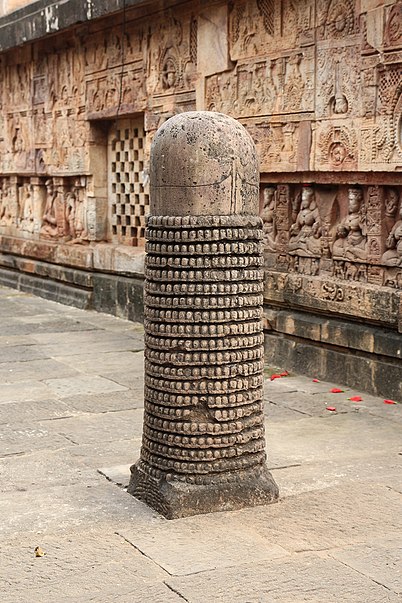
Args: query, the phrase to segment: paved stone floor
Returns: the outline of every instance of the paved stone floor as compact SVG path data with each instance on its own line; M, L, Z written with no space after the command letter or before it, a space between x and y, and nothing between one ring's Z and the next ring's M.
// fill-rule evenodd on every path
M61 602L132 603L276 603L377 603L402 601L402 405L384 404L384 400L340 387L346 391L334 394L330 389L341 386L292 375L271 381L268 368L265 389L269 464L281 490L281 501L276 505L167 521L125 492L129 464L138 458L142 425L142 326L112 317L67 307L9 289L0 288L0 490L0 589L2 602L23 603ZM35 558L34 550L39 545L46 555ZM360 393L362 402L347 400Z

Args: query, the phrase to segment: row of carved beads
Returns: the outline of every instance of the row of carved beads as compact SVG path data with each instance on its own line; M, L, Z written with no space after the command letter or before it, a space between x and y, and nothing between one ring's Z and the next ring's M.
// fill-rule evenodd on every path
M209 380L205 379L201 381L172 381L158 377L155 378L146 373L147 384L154 389L158 389L164 391L193 393L197 394L210 393L228 393L261 387L263 380L263 375L254 375L247 378L242 378L226 380Z
M223 242L192 244L174 244L156 243L148 241L145 247L145 251L149 254L156 254L159 256L169 255L167 256L193 256L224 255L260 254L263 250L263 243L258 241L237 242L231 243L227 242Z
M213 423L201 422L203 423L176 421L163 419L154 415L152 407L149 407L151 411L145 414L144 420L145 424L152 430L156 430L168 435L168 442L187 447L202 447L206 444L220 446L225 445L227 440L219 440L219 436L231 434L238 434L247 429L250 429L256 426L261 427L263 424L263 417L260 413L245 418L241 421L228 421L220 423ZM206 435L214 436L206 439L199 437Z
M146 219L147 228L157 228L161 229L172 228L176 228L182 231L189 228L200 227L208 228L223 227L228 227L262 228L262 220L259 216L247 215L221 215L199 216L170 216L148 215Z
M156 283L145 281L145 291L149 293L157 293L160 295L198 295L202 296L219 295L242 295L252 293L262 293L264 287L263 282L241 282L229 283L225 282L211 283L200 282L180 283L175 284L169 283Z
M152 376L163 378L176 379L182 380L183 378L190 379L201 379L206 378L211 379L227 378L239 376L249 376L262 372L265 363L261 360L250 363L241 362L232 365L216 366L211 365L202 367L198 366L195 367L191 366L187 367L179 366L163 366L146 361L145 366L146 373Z
M162 268L167 267L183 269L190 268L199 268L204 270L208 268L219 268L224 269L237 268L260 267L263 265L263 257L260 255L220 255L211 257L209 256L184 256L176 257L171 255L167 256L152 255L148 254L146 260L146 264L147 268Z
M221 436L208 437L200 436L195 437L172 434L153 430L144 425L143 431L144 437L144 443L151 452L157 452L162 455L189 461L198 460L206 460L224 458L229 458L235 456L239 456L239 449L234 454L231 448L239 446L244 447L251 442L256 443L264 434L264 429L262 425L258 428L244 430L240 433Z
M261 320L245 322L237 322L210 324L176 324L153 322L147 319L144 323L144 328L148 334L159 335L169 337L176 337L180 336L191 337L219 337L229 335L235 335L252 334L260 332L262 328Z
M148 462L141 459L138 465L140 470L144 472L151 477L155 479L165 478L168 482L174 474L174 481L182 481L187 483L203 485L216 483L216 475L214 472L203 474L195 474L187 473L181 474L170 469L160 469L153 466ZM255 461L249 466L244 466L227 471L223 470L220 471L219 480L219 484L238 481L241 477L243 470L247 471L248 476L251 471L254 475L258 476L263 467L266 457L264 451L253 455Z
M231 423L226 421L233 421L256 414L258 415L263 410L262 401L250 403L243 406L221 410L210 410L211 418L218 422L211 423L207 422L198 423L194 422L190 422L190 432L209 433L220 433L232 430ZM158 405L146 400L145 403L145 411L150 414L164 420L169 419L169 424L172 419L182 420L186 419L190 420L193 413L192 407L198 403L198 398L187 396L193 402L186 407L182 408ZM173 432L173 426L168 427Z
M202 311L198 310L176 311L152 308L146 308L145 313L145 317L153 321L167 323L200 323L207 324L211 323L237 321L244 320L261 319L263 315L263 311L261 307L247 309L239 309L216 311Z
M263 302L263 295L246 295L224 296L194 297L190 296L176 297L171 297L145 294L144 301L146 308L146 312L149 307L160 308L164 308L199 309L225 309L249 307L259 307Z
M177 282L206 281L218 282L223 281L261 281L264 276L264 271L256 268L232 270L217 269L203 270L168 270L152 269L145 265L145 278L152 281Z
M189 242L198 243L208 242L237 241L243 242L248 240L255 241L262 241L263 237L263 232L258 228L238 228L204 229L200 228L195 230L169 230L163 229L147 228L145 234L148 241L152 243L155 242L168 243L177 241L185 243Z
M145 442L142 447L141 454L142 459L152 466L160 469L163 471L172 471L184 474L207 474L221 472L235 471L253 467L264 462L266 457L264 451L265 444L263 438L246 444L242 446L240 445L223 450L228 454L224 458L220 458L222 455L217 451L209 450L209 458L202 459L196 457L192 462L175 460L173 456L174 452L169 450L166 446L166 452L162 453L163 444L149 443L144 438ZM214 460L214 452L217 453L218 459Z
M207 392L202 394L203 402L209 409L216 408L223 412L227 409L229 410L235 407L250 404L261 401L263 396L263 391L261 386L256 388L225 394L215 394ZM181 393L174 393L166 391L160 391L153 388L146 382L145 387L145 400L155 405L161 405L172 408L189 408L195 406L199 403L199 396L194 394L179 392ZM222 415L217 414L213 417L219 421ZM224 417L225 420L233 417L228 415Z
M262 332L254 335L226 337L214 339L184 339L157 337L145 334L145 345L153 349L172 349L184 351L193 351L208 350L213 351L239 349L254 347L263 344L264 338Z
M234 350L214 353L200 352L164 351L145 349L145 357L154 363L160 364L164 364L168 363L176 366L213 365L219 365L232 363L245 362L263 358L264 354L263 347L259 346L255 348L240 350Z

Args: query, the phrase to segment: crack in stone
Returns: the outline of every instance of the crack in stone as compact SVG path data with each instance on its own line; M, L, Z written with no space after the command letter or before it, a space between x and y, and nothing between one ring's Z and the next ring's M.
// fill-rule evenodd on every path
M367 574L351 566L345 562L330 555L335 561L337 561L346 567L350 569L360 575L380 586L384 588L390 592L396 594L400 594L381 582L373 578Z
M144 552L142 550L126 537L122 534L120 532L116 531L115 533L136 550L143 556L148 559L157 566L170 576L172 576L172 574L156 561L151 557Z
M175 589L166 582L164 581L163 583L173 592L179 596L182 599L188 603L189 603L189 600L184 597L179 591Z

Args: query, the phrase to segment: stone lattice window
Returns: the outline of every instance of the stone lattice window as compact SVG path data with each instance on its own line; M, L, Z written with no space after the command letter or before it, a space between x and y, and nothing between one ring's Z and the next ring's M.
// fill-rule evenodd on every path
M149 194L148 185L144 185L143 171L144 167L144 156L145 134L142 120L119 120L109 135L109 202L110 236L112 242L136 246L144 245L145 227L145 216L149 211Z

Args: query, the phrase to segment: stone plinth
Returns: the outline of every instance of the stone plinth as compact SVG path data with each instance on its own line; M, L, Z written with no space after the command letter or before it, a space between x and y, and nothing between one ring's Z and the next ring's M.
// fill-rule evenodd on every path
M253 142L243 127L234 120L221 114L192 112L179 115L167 121L156 134L151 153L151 215L148 219L145 296L145 406L143 440L140 459L131 469L132 475L128 491L169 518L269 503L278 499L278 489L266 467L266 461L262 403L263 393L263 343L262 320L263 286L262 223L258 215L258 169Z

